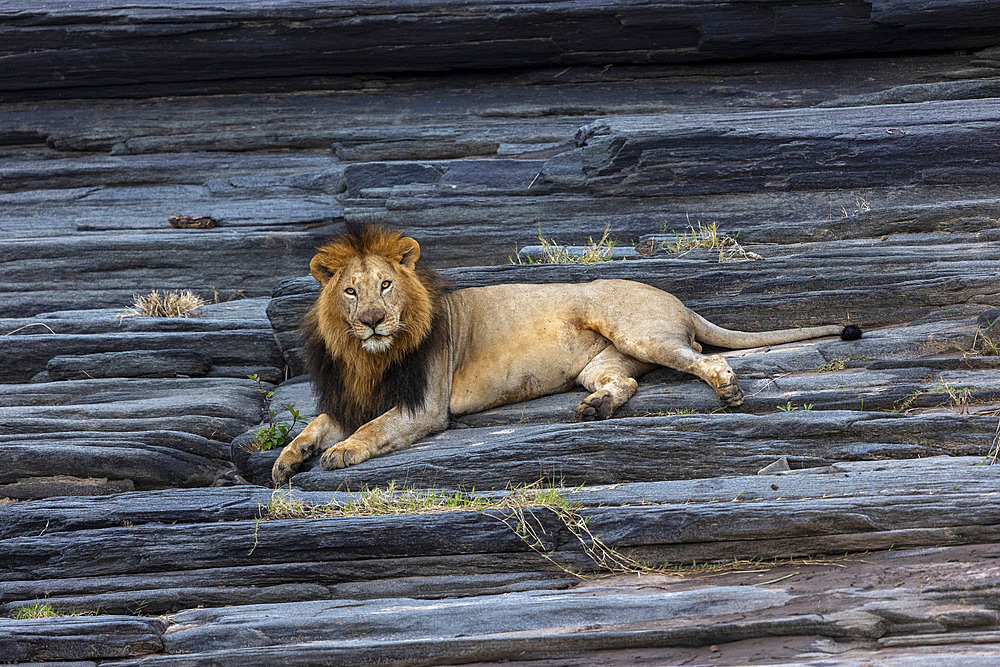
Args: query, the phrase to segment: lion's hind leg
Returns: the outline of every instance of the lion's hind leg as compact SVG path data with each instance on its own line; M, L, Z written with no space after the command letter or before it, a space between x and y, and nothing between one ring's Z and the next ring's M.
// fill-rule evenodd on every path
M640 362L619 352L613 345L609 345L606 349L597 355L581 372L576 381L592 393L583 399L576 409L577 419L585 421L610 418L613 411L629 400L637 390L638 385L634 377L652 369L651 365Z
M696 331L692 313L673 295L647 285L620 281L600 281L592 284L591 308L586 317L596 331L612 342L621 353L639 361L666 367L696 375L709 383L725 406L736 406L742 403L743 395L734 372L722 356L701 354L701 347L695 339Z
M740 406L743 401L743 392L739 385L736 374L720 354L705 355L692 349L687 341L672 340L668 338L664 340L653 339L636 343L630 347L630 352L645 361L695 375L701 378L713 388L723 404L728 407Z

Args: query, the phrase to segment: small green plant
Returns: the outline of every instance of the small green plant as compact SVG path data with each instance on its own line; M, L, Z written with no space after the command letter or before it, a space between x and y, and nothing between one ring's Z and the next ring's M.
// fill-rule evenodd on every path
M716 222L704 225L698 220L696 228L689 224L686 231L680 233L674 232L674 242L664 241L663 246L668 252L675 253L685 252L700 248L718 251L718 259L720 263L731 261L761 260L764 258L756 253L745 250L737 240L738 234L734 236L720 235ZM664 232L668 231L668 223L664 222Z
M264 451L282 447L289 434L297 423L307 424L308 422L292 404L285 404L285 408L292 417L292 421L276 421L276 413L271 403L274 394L273 390L266 390L256 373L246 376L251 380L255 382L257 390L263 396L264 411L269 423L258 428L251 442L252 451Z
M35 619L42 618L55 617L69 615L54 607L50 602L41 600L35 600L32 604L15 609L11 614L11 618L17 620Z
M812 410L815 404L803 404L800 406L794 406L790 400L784 405L779 405L775 407L781 411L788 412L802 410Z
M13 619L18 620L36 619L69 616L95 616L101 613L100 608L88 611L78 611L57 607L47 600L36 600L30 604L14 609L9 616Z
M544 237L539 223L538 236L543 256L537 260L529 256L525 262L519 256L507 258L511 264L564 264L573 263L587 265L613 260L612 249L616 246L616 241L609 239L610 231L610 226L606 226L600 239L596 241L591 237L581 253L572 252L566 246Z
M816 368L816 372L831 372L844 370L846 365L847 360L843 358L839 358L831 361Z

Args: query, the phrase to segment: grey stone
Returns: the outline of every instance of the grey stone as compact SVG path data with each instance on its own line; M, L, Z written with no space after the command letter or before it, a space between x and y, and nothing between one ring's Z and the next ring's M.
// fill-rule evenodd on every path
M0 89L9 91L119 85L137 82L209 81L228 78L215 67L224 59L227 72L239 71L244 78L342 75L363 72L443 71L473 67L502 68L671 62L927 50L946 50L995 46L1000 17L990 5L922 0L876 4L862 12L855 6L824 2L820 11L812 4L766 2L752 9L734 1L712 6L654 5L633 1L622 3L613 14L595 11L586 2L563 2L556 11L543 3L477 5L472 11L444 15L419 5L388 3L375 12L363 3L304 5L284 1L266 9L231 0L209 8L194 4L163 9L122 7L98 0L83 5L33 4L17 1L7 7L2 17L8 26L5 54L16 64L0 82ZM115 31L110 14L128 21L144 39L139 43ZM90 48L71 48L64 39L69 25ZM32 18L33 32L16 31L17 20L26 15ZM231 48L232 41L255 44L252 51ZM101 57L105 48L123 54L118 60ZM55 47L41 52L34 47L40 41ZM335 45L330 43L329 34L341 36Z
M787 457L782 456L773 462L758 470L757 475L769 475L783 472L787 472L791 470Z
M0 498L7 498L19 500L71 495L99 496L134 491L134 482L130 479L110 480L106 478L86 478L63 475L37 476L21 478L11 483L0 484Z
M59 660L104 659L137 656L160 651L162 647L161 636L168 623L164 620L123 616L72 617L36 619L25 621L0 619L0 660L12 663L28 662L34 660Z
M829 565L821 563L792 564L771 569L715 574L712 579L648 575L582 583L572 591L534 592L429 601L391 598L363 602L327 601L252 605L213 610L202 609L179 613L163 640L172 653L143 660L140 664L187 664L228 659L250 664L280 661L296 664L358 660L396 664L424 664L457 660L485 662L543 660L560 666L592 659L596 650L612 664L679 664L703 656L714 661L742 663L747 657L768 656L785 664L858 664L875 659L896 665L893 656L926 656L929 650L957 649L958 664L984 664L964 659L961 645L948 647L949 641L976 643L971 655L994 656L995 616L987 598L997 590L996 572L983 572L980 590L970 597L966 583L968 568L997 551L991 545L934 550L875 553ZM860 590L851 582L857 578L885 583ZM928 568L938 582L930 592L925 584ZM955 625L948 633L945 618ZM587 607L594 615L584 619Z
M158 4L16 2L0 10L0 257L0 383L0 496L88 495L2 503L0 514L0 614L46 598L61 609L106 617L2 622L0 660L208 664L424 664L541 661L547 664L974 663L998 658L995 478L983 462L996 434L997 358L960 354L997 317L996 77L998 12L988 3L965 1L618 3L613 12L589 2L357 4L283 0L261 7L235 0ZM304 275L314 247L352 221L403 227L458 286L629 277L665 287L720 324L750 330L851 319L867 330L861 341L824 340L727 354L750 395L742 412L656 416L681 407L715 411L711 389L677 372L654 371L621 417L598 425L567 425L579 391L463 417L437 438L343 471L306 470L295 481L324 491L284 490L290 498L318 504L357 497L328 490L387 482L499 490L562 470L574 514L611 546L648 563L756 559L731 571L583 580L558 567L594 573L596 566L556 511L528 508L521 519L543 531L542 557L495 513L263 520L272 491L242 484L229 459L264 482L275 452L250 454L240 447L264 415L252 373L273 384L299 372L294 331L316 288ZM204 377L54 381L59 356L152 357L179 347L208 356L213 364ZM620 261L600 266L499 266L540 235L561 245L583 245L609 225ZM710 251L667 256L657 244L698 221L735 236L764 261L720 264ZM188 288L217 303L184 321L118 317L136 292ZM287 402L311 417L316 403L301 375L274 388L275 418L288 420ZM169 218L210 215L214 229L170 229ZM770 476L755 472L781 458L794 470ZM652 259L636 261L635 245L651 242Z
M276 276L285 277L301 274L316 247L332 230L305 232L231 232L218 228L213 230L171 230L153 235L140 232L102 232L0 241L0 291L6 293L0 315L8 317L25 317L44 311L74 309L84 304L97 308L120 308L123 312L131 304L133 295L153 289L190 290L211 300L214 289L226 296L241 292L250 297L266 295L273 288ZM121 271L121 256L130 257L130 270Z
M0 385L0 447L6 462L0 475L0 483L10 485L22 496L32 489L43 495L46 489L60 489L59 483L51 483L51 477L106 478L115 484L146 488L210 485L222 469L229 467L228 454L230 440L261 419L261 393L251 380L222 378L149 379L137 378L111 378L22 385Z
M996 143L1000 138L989 133L992 104L989 100L964 100L878 106L723 114L644 116L621 116L597 121L581 128L577 135L588 188L594 194L644 196L690 193L703 194L764 189L841 188L951 182L984 183L996 168ZM984 128L976 133L978 141L967 147L961 139L970 123ZM776 161L774 146L786 146ZM942 116L950 121L941 126Z
M45 368L50 380L61 380L95 378L134 377L197 377L207 375L212 365L212 357L192 349L167 349L155 351L142 351L128 350L120 352L100 353L85 355L58 355L50 359Z
M313 491L354 489L391 483L450 488L503 489L512 484L529 484L541 480L559 480L570 486L752 474L784 455L793 469L826 466L838 461L897 459L944 454L985 456L996 428L995 417L939 414L899 416L891 414L827 410L796 411L763 415L729 414L700 414L614 419L598 423L504 426L450 430L428 438L410 448L341 470L325 471L313 460L291 480L294 486ZM247 480L269 485L271 467L277 455L276 451L253 454L240 470Z

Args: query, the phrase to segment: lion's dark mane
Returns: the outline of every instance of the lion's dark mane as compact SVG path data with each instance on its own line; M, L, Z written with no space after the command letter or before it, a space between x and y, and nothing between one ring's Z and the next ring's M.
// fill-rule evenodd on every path
M317 397L319 410L328 415L349 435L361 426L398 405L412 413L424 405L432 359L447 343L448 327L444 297L452 288L437 272L418 263L415 270L420 280L432 295L433 311L430 333L412 350L391 364L386 370L369 400L359 402L351 392L345 391L345 366L344 361L331 355L320 333L314 309L309 311L302 321L303 350L309 375Z

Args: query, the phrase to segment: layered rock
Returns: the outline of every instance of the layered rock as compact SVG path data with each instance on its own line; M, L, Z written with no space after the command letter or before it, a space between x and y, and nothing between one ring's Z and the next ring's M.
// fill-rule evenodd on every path
M570 662L740 664L993 664L998 654L995 454L1000 397L997 200L997 10L983 2L685 2L372 3L284 0L269 5L15 2L0 10L0 383L0 501L0 526L0 613L13 617L46 610L84 616L0 621L0 661L98 664ZM309 464L282 493L243 482L266 484L275 453L246 449L258 427L317 411L300 363L296 326L317 292L306 271L314 247L349 222L375 222L405 229L456 286L629 278L667 289L719 324L750 330L849 321L864 325L861 341L824 340L726 353L748 396L740 410L721 410L705 383L672 371L653 371L615 420L570 424L579 390L455 418L450 429L401 451L337 472ZM432 512L422 507L380 515L307 507L369 500L358 488L391 485L476 490L475 501L497 501L517 485L518 508ZM190 289L212 303L185 319L126 316L133 294ZM540 265L547 246L583 246L608 228L616 262ZM701 225L738 241L752 255L668 246ZM185 228L176 217L203 218L202 228ZM539 487L548 501L524 502Z

